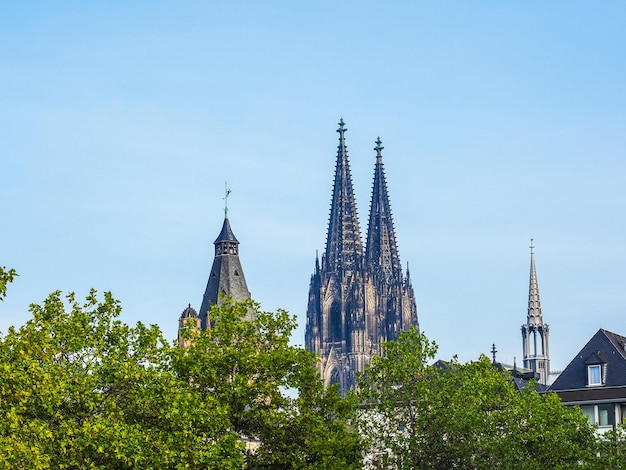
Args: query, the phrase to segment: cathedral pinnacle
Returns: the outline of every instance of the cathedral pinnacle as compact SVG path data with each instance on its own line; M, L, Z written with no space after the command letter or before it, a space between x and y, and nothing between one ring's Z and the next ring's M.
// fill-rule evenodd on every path
M375 142L377 144L375 148L374 149L377 153L377 159L380 158L382 158L382 154L381 151L385 148L381 146L382 142L380 139L380 137L379 136Z
M345 141L345 133L348 129L345 126L345 124L342 117L338 123L339 127L336 131L340 134L339 141L338 149L342 159L343 160L346 158L347 154L346 146Z
M345 128L345 124L343 118L340 118L340 120L338 124L339 125L339 129L337 129L337 132L340 134L340 138L343 139L344 135L343 134L349 129Z

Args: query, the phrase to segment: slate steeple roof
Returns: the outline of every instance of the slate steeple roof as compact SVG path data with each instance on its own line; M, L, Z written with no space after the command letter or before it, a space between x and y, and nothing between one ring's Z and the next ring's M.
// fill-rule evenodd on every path
M207 329L210 325L207 318L208 313L212 305L221 304L222 296L230 297L236 302L247 300L250 296L239 257L239 242L235 236L230 225L227 208L225 208L225 217L220 233L214 242L215 250L215 255L199 314L202 329ZM228 196L229 191L225 192Z
M215 244L226 242L233 242L238 245L239 243L234 234L231 227L227 215L224 220L222 228L220 233L214 243Z

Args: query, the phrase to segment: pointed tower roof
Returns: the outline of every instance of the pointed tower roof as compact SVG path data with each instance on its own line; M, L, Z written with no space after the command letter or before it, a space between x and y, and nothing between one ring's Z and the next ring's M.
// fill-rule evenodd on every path
M401 268L396 241L392 215L382 157L382 142L379 137L376 141L376 158L367 237L366 252L365 258L368 266L376 266L378 271L383 277L387 283L391 283L392 279L401 279Z
M543 323L540 299L535 265L533 240L532 238L530 248L531 252L530 275L528 305L527 324L531 325L542 325Z
M215 244L228 241L233 242L239 245L239 243L234 234L231 228L229 221L227 217L225 217L221 231L214 243Z
M212 305L221 304L221 294L230 297L236 302L247 300L250 296L239 257L239 242L233 232L229 222L228 215L227 200L230 190L225 189L225 217L220 233L214 242L215 250L215 255L199 314L202 329L206 329L209 325L207 315Z
M328 271L335 272L354 271L360 262L363 252L357 211L345 139L346 128L342 118L339 123L339 142L328 229L325 253L325 261Z

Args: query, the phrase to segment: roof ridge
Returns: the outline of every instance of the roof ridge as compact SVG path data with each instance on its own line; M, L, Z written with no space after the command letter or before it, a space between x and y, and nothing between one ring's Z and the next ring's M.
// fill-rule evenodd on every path
M626 361L626 337L601 328L600 329L607 338L624 359Z

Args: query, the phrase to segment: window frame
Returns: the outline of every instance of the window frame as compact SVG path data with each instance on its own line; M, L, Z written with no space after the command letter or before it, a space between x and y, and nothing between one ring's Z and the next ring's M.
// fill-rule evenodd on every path
M603 369L602 364L593 364L587 366L587 386L599 386L603 385Z

